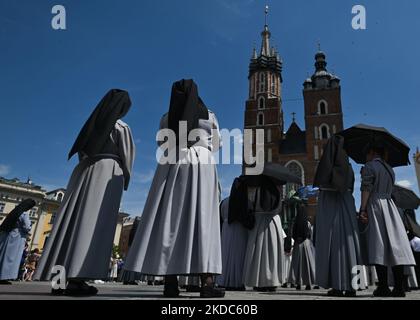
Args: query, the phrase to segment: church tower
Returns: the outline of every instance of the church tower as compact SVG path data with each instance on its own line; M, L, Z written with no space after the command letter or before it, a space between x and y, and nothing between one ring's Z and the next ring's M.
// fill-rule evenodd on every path
M271 33L267 24L268 8L267 6L265 14L266 19L264 29L261 34L262 38L261 48L259 52L254 48L249 67L249 91L248 100L246 101L245 122L244 129L253 129L253 148L255 156L255 129L263 129L265 133L265 162L276 162L279 154L278 141L282 139L283 129L282 92L282 61L276 49L270 45Z
M325 53L320 50L315 54L315 72L312 76L304 82L303 88L306 135L306 145L307 161L306 184L312 184L314 179L315 172L327 140L334 134L343 130L343 120L340 79L327 71L327 63Z

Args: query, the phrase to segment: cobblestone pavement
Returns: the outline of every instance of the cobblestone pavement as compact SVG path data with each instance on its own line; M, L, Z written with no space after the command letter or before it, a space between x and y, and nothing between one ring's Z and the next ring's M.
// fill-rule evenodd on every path
M163 288L160 286L149 286L142 284L135 286L127 286L117 283L108 283L110 284L95 285L99 290L99 294L95 297L82 299L111 300L156 300L163 299L162 292ZM287 289L279 288L275 293L260 293L252 291L238 292L227 292L225 298L221 301L236 300L317 300L334 300L334 298L327 297L326 290L298 291L294 289ZM32 282L30 283L16 282L11 285L0 285L0 300L47 300L77 299L66 297L54 297L50 295L50 284L45 282ZM179 300L191 300L200 298L198 293L187 293L182 289ZM356 299L361 300L375 300L372 296L372 292L373 288L367 291L359 292ZM414 291L407 294L407 299L416 300L420 300L420 291Z

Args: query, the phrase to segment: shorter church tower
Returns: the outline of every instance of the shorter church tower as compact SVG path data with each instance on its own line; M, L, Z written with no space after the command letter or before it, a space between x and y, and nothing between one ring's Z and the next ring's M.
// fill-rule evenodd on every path
M343 116L341 100L341 92L340 79L327 71L327 64L325 52L318 51L315 56L315 72L312 76L304 82L303 89L305 117L307 165L306 180L306 184L312 184L314 179L315 172L317 167L325 145L329 138L334 134L343 130Z

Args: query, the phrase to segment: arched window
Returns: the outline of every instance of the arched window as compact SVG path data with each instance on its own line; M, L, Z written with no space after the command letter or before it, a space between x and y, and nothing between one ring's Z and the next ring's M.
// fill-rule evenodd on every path
M260 97L258 100L258 108L261 109L265 109L265 99L264 97Z
M320 115L324 115L328 114L328 104L325 100L321 100L320 102L319 100L318 107L318 114Z
M57 194L57 201L61 202L63 199L63 195L64 197L63 192L62 194L61 192Z
M293 160L286 164L287 168L295 175L300 178L302 185L304 185L304 169L301 163L295 160ZM290 184L290 183L286 185L286 197L290 194L292 190L296 191L302 186L295 184Z
M265 92L266 82L266 74L263 72L260 73L259 86L259 92Z
M264 126L264 114L261 112L260 112L257 117L257 125L260 126Z
M276 93L276 79L275 74L272 74L271 81L271 92L274 96Z
M330 137L330 129L328 125L324 124L320 126L320 139L323 140L328 140Z

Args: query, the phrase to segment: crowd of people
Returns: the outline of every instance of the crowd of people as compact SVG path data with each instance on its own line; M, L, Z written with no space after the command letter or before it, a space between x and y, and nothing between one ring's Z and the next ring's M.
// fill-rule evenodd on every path
M130 250L123 262L117 255L111 258L113 241L122 193L128 189L135 155L135 147L129 126L121 120L129 111L131 102L127 91L113 89L106 94L83 127L70 152L69 159L77 154L80 160L71 177L55 223L41 258L37 250L26 256L24 279L51 281L53 267L59 265L66 269L67 284L65 289L52 289L52 295L85 296L97 295L98 289L89 284L89 280L108 280L134 284L138 281L164 284L164 297L177 298L184 287L204 298L223 298L226 290L245 290L249 288L263 292L275 292L279 286L310 290L320 288L330 289L327 295L337 297L355 297L357 292L377 281L378 286L373 295L379 297L405 297L409 274L413 288L417 286L415 268L419 253L420 234L405 225L393 198L395 175L392 167L407 164L409 156L398 150L404 160L398 162L390 151L383 134L369 140L362 149L351 144L351 134L336 134L329 139L319 164L314 184L319 190L316 220L311 222L307 213L305 201L296 201L292 223L284 231L281 214L285 209L284 188L285 184L299 184L302 180L280 165L265 162L262 174L255 176L242 175L234 180L229 198L221 201L219 180L215 162L207 161L221 146L218 120L215 114L207 108L198 93L197 85L191 79L173 83L169 111L162 116L159 128L171 130L176 136L175 143L157 142L160 148L166 147L167 163L158 163L140 222L136 227L130 240ZM26 206L18 206L7 223L3 223L0 230L0 280L17 279L25 240L31 228ZM364 164L361 174L362 200L358 211L353 196L355 177L349 158ZM180 131L197 135L193 141L181 141ZM357 158L350 150L362 152Z

